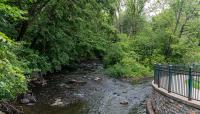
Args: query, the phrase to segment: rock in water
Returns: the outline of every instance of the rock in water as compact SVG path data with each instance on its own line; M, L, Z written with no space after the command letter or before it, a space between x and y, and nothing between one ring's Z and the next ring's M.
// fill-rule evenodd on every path
M47 81L42 78L38 78L40 79L32 80L31 82L32 84L30 85L37 86L42 86L43 87L47 85Z
M30 102L35 103L37 101L35 97L36 96L34 96L30 94L26 94L25 96L24 94L24 98L29 99Z
M62 83L58 85L61 87L63 87L67 85L63 83Z
M123 91L122 93L127 93L127 91Z
M53 106L62 106L60 107L64 106L64 103L60 100L62 99L56 99L54 103L50 105Z
M97 77L93 80L98 81L102 79L99 77Z
M64 83L62 83L58 85L61 87L63 87L68 89L73 88L68 85Z
M37 101L35 97L36 96L34 96L31 94L27 94L25 95L24 95L23 99L20 100L22 104L35 103Z
M82 98L84 98L85 95L83 94L78 94L74 93L75 96Z
M83 76L83 78L87 78L87 76Z
M34 103L30 103L26 104L28 106L32 106L36 104Z
M124 100L119 103L123 105L128 105L128 101L126 100Z
M26 104L30 102L30 100L26 98L24 98L20 100L22 104Z
M86 84L86 82L84 81L80 81L73 79L71 80L69 80L68 83L71 84Z

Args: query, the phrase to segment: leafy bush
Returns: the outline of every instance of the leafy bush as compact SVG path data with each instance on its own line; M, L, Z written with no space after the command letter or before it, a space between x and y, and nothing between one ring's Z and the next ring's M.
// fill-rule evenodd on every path
M147 68L137 62L133 59L129 58L124 58L123 60L116 64L114 64L114 65L107 68L107 73L112 76L119 77L133 77L135 78L138 77L151 75L149 74L151 73L149 68L147 66Z
M22 61L20 61L16 55L13 50L16 48L18 48L17 45L4 34L0 32L0 73L0 100L10 99L15 98L15 96L19 93L25 92L27 89L26 83L26 79L24 75L24 66L28 65Z
M134 41L133 40L132 38L128 38L127 36L123 34L119 34L118 36L120 40L119 42L113 43L113 44L107 51L107 53L104 58L104 62L105 66L107 69L107 73L112 76L119 77L123 76L124 77L138 77L150 75L150 68L143 66L145 65L140 64L138 60L139 60L138 56L133 50L133 49L130 44Z
M199 65L200 59L200 47L198 45L199 41L196 39L187 39L183 40L184 39L180 40L179 41L179 42L175 44L172 45L172 50L173 48L171 60L174 63L178 63L189 64L198 63Z
M31 74L33 72L39 72L46 73L46 72L51 70L51 65L48 61L48 57L43 56L39 54L39 52L33 50L27 47L28 46L24 43L20 43L22 44L18 44L18 48L15 48L14 51L16 55L17 55L20 60L26 63L27 63L25 67L26 67L24 71L25 71L25 74Z
M1 50L0 54L5 55L0 57L1 66L1 70L8 69L1 73L1 84L0 99L12 98L18 94L26 90L26 81L30 79L30 74L34 72L43 72L41 73L52 72L55 70L61 70L62 66L72 64L73 62L77 62L98 56L102 57L105 53L105 51L115 36L116 29L112 26L111 27L115 9L113 5L114 1L99 1L93 0L88 2L87 0L80 0L75 2L63 0L57 2L54 0L43 0L45 1L37 0L19 1L13 0L4 0L0 2L0 28L2 39L6 41L0 43L5 44ZM6 37L3 33L12 38L13 41ZM17 2L17 4L13 4L13 2ZM14 80L13 78L18 78Z

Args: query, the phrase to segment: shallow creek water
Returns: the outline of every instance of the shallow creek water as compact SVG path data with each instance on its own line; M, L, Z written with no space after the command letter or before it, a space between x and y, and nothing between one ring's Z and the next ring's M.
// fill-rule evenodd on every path
M23 106L25 114L146 114L145 107L146 100L151 94L151 79L136 82L132 84L126 81L122 80L115 79L105 75L103 67L101 63L92 61L93 62L88 62L78 65L78 69L71 72L67 72L64 70L60 73L48 75L47 86L43 87L33 88L33 92L37 99L37 103L32 106ZM86 84L70 84L68 80L74 80L72 79L86 82ZM50 106L58 99L63 103L62 106ZM128 104L121 104L119 103L127 100ZM96 81L95 78L100 78Z

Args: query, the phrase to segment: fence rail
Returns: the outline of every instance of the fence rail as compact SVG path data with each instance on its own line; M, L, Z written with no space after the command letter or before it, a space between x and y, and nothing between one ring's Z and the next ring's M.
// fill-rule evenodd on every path
M159 88L164 88L162 89L168 90L169 93L174 93L188 98L188 100L195 100L200 101L200 66L198 65L194 65L190 66L186 65L167 65L155 64L154 69L154 84L157 84Z

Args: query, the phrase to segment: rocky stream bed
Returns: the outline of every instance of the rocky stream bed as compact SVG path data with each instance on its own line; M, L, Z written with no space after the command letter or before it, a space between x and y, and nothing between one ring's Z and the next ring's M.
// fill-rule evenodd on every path
M86 62L79 64L77 69L73 71L69 72L63 70L62 72L48 75L47 85L43 87L36 87L32 89L33 93L37 100L36 104L23 105L23 110L25 114L146 114L145 106L146 100L151 94L151 79L147 79L135 82L130 83L129 81L121 79L116 79L105 75L104 71L103 66L100 62L96 61L89 61L91 62Z

